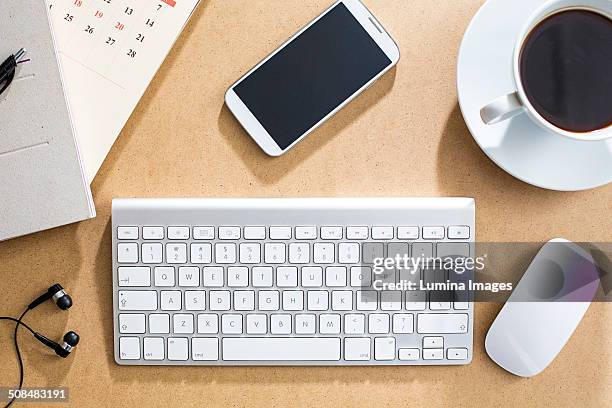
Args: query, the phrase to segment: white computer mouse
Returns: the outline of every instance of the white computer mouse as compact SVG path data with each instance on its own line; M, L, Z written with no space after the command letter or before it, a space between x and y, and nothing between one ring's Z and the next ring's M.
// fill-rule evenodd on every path
M516 375L524 377L531 377L543 371L554 359L562 349L585 314L599 286L599 273L591 255L576 244L566 240L557 238L546 243L539 251L488 331L485 341L485 347L490 358L503 368Z

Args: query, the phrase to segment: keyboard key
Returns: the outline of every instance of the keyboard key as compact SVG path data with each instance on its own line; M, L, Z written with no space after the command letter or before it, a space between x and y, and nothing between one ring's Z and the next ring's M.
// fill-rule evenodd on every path
M277 335L286 335L291 334L292 328L291 319L291 315L287 314L272 314L271 317L271 333Z
M247 287L249 282L249 271L247 267L229 267L227 274L227 285L230 287Z
M414 361L419 359L420 353L420 349L414 348L400 348L398 352L399 361L400 360L409 360Z
M276 311L280 309L279 300L279 296L280 296L278 291L259 291L258 296L258 306L259 310L264 311Z
M151 285L151 273L149 267L118 267L118 285L121 287L147 287Z
M243 326L242 315L236 314L223 314L222 317L222 332L225 334L242 334Z
M365 334L365 314L344 314L344 329L346 334Z
M374 334L385 334L389 333L389 314L370 314L368 318L369 318L368 323L368 329L369 333Z
M179 291L161 291L160 296L161 310L176 311L181 310L182 306L182 293Z
M444 355L444 350L442 349L424 349L423 352L423 359L426 360L442 360Z
M248 240L264 240L266 237L266 227L264 226L247 226L249 227L244 227L244 238Z
M435 336L437 337L423 337L423 348L443 348L444 346L444 338L440 336Z
M405 310L426 310L426 291L414 291L410 290L405 292Z
M343 228L338 226L324 226L326 227L321 227L321 239L326 240L338 240L342 239L343 235Z
M402 306L401 297L401 291L392 291L386 290L388 291L382 291L380 295L381 297L381 310L388 311L397 311L401 310Z
M280 264L285 263L286 259L286 247L284 243L266 243L264 247L264 255L265 263L272 264Z
M138 243L124 243L122 244L118 244L117 249L117 261L120 263L137 263L139 259L138 252Z
M175 314L173 317L173 333L182 334L192 334L194 331L194 318L192 314Z
M167 338L168 348L168 360L183 361L188 359L188 338Z
M190 245L190 259L191 263L196 264L206 264L211 263L212 259L212 247L210 243L197 243Z
M366 291L356 291L356 298L357 310L362 311L372 311L377 310L378 306L378 292L371 290Z
M339 311L349 311L353 309L352 297L353 293L352 291L332 291L332 310Z
M292 235L292 228L289 226L273 226L271 227L270 228L270 239L275 240L287 240L291 239Z
M323 311L328 310L329 306L329 291L311 291L313 290L307 292L307 306L308 310L315 311Z
M371 338L344 338L344 356L345 360L350 361L367 361L371 359L370 349L371 349Z
M118 293L118 298L119 310L147 311L148 310L152 311L157 309L157 291L120 291Z
M313 314L296 314L295 317L295 334L315 334L316 316Z
M120 359L125 360L139 360L141 355L140 344L140 339L137 337L120 337L119 342L119 353Z
M430 301L430 310L434 310L438 311L443 310L449 310L451 306L451 302L441 301Z
M426 333L424 334L433 333L447 334L454 333L467 333L468 327L468 314L436 314L430 313L428 314L419 314L417 320L418 333Z
M171 287L175 286L175 272L174 267L155 267L154 271L155 279L155 286L164 287Z
M240 257L240 263L247 264L256 264L261 262L261 247L259 243L241 243L239 247Z
M200 311L205 310L206 301L205 303L206 296L206 292L202 290L196 291L185 291L185 309L191 311Z
M234 226L222 226L224 227L219 227L219 239L224 240L236 240L240 239L240 227Z
M119 329L120 333L129 334L145 333L145 314L119 314Z
M224 338L222 341L222 352L223 360L228 361L333 361L340 360L340 338L310 338L306 337L284 338L267 337L261 338L248 338Z
M395 345L395 338L391 337L377 337L374 341L374 354L376 360L391 360L395 359L395 352L396 354Z
M200 285L200 271L198 267L180 267L178 271L179 279L179 286L186 287L196 287Z
M141 258L143 263L148 264L157 264L162 263L163 257L163 247L161 243L143 243L141 247Z
M295 228L295 233L296 239L305 240L313 240L317 238L317 228L314 226L299 226Z
M164 233L164 227L158 226L160 227L143 227L143 239L146 240L160 240L164 239L165 234Z
M467 360L468 358L468 349L466 348L448 348L447 351L447 358L450 360Z
M278 267L276 270L276 285L279 287L297 287L298 281L298 272L297 267Z
M439 240L444 239L445 233L445 228L441 226L434 226L430 227L423 227L423 239Z
M429 258L433 257L433 245L434 244L430 243L419 242L417 243L412 244L412 257L415 258L421 257L422 258Z
M202 269L203 287L221 287L224 285L223 272L223 267L203 267Z
M347 227L347 239L354 240L363 240L368 239L369 234L369 230L367 226L359 226L357 227Z
M414 332L414 318L413 314L397 313L393 315L393 333L400 334L408 334Z
M273 267L253 267L252 272L252 283L253 287L271 287L273 284Z
M330 263L334 263L335 259L335 251L333 243L314 243L314 263L321 264Z
M306 264L310 262L310 244L306 243L290 243L289 246L289 262L293 264Z
M343 287L347 286L347 272L345 267L326 267L326 286L331 287Z
M360 248L359 244L355 243L340 243L338 247L338 255L339 263L346 264L351 264L360 262Z
M405 243L399 243L393 242L395 243L389 243L387 247L387 257L396 259L398 255L402 260L409 257L410 253L409 248L409 244Z
M179 264L187 262L187 245L183 243L167 243L166 246L166 257L167 263L172 264Z
M190 228L185 226L170 226L167 228L168 232L168 239L171 240L185 240L189 239L190 235Z
M165 355L164 344L164 339L160 337L146 337L143 342L144 344L144 360L163 360Z
M121 240L134 240L138 239L139 235L139 231L138 227L134 227L130 226L131 227L118 227L117 232L117 238Z
M247 334L267 334L267 315L263 314L248 314L246 319L247 321L246 325L247 327Z
M351 267L351 287L370 287L372 284L372 273L371 268L367 267Z
M470 230L469 226L449 226L448 229L448 238L451 239L469 239L470 237Z
M237 311L251 311L255 310L255 291L234 291L233 296L234 294L234 309Z
M379 240L388 240L393 239L394 235L394 228L390 226L375 226L373 227L372 228L372 239Z
M302 267L301 272L301 281L303 287L321 287L323 284L323 271L321 267Z
M149 314L149 333L159 334L170 333L170 319L169 321L170 316L167 314Z
M216 263L221 264L232 264L236 262L236 244L232 243L215 243L215 257Z
M417 226L402 226L398 227L398 239L400 239L415 240L419 238L419 227Z
M319 317L319 328L321 334L340 334L340 314L320 314Z
M219 342L218 338L192 338L192 359L195 361L215 361L219 359Z
M214 231L214 227L210 226L197 226L193 228L193 238L196 240L210 240L214 239L215 236Z
M303 310L304 292L302 291L283 291L283 310L290 311L299 311Z
M384 245L381 243L373 243L367 242L362 245L362 259L363 263L368 264L373 264L375 259L382 258L384 257Z
M230 310L230 291L209 291L209 302L210 300L209 309L212 311L226 311Z
M214 314L198 314L198 325L197 329L199 334L217 334L219 330L218 323L218 315Z

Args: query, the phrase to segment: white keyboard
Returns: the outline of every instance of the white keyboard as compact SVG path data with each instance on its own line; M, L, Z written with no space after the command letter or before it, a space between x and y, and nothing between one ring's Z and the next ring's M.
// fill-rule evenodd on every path
M359 198L355 199L116 199L112 206L114 350L116 363L124 365L424 365L468 364L472 358L473 303L463 299L443 298L416 291L374 291L371 283L382 277L373 274L370 265L373 258L401 253L430 256L446 254L473 256L475 206L472 198L415 199L411 198ZM396 274L391 280L404 279Z

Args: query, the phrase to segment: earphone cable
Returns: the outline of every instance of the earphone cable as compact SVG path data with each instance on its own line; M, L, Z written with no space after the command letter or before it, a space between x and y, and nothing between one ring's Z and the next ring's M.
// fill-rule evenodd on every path
M26 309L17 320L11 317L0 317L0 320L7 320L16 322L16 324L13 337L14 341L14 345L17 356L19 367L19 381L18 390L21 391L23 385L24 377L24 370L22 358L18 342L18 330L20 325L25 327L27 329L33 334L37 333L30 327L26 324L22 322L22 320L30 309ZM14 403L15 399L15 394L12 399L6 404L4 408L8 408Z

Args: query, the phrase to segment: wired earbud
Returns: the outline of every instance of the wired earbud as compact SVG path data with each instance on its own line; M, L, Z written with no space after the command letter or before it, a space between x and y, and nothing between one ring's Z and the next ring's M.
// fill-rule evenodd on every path
M29 310L33 309L48 300L52 299L60 309L65 310L69 309L72 305L72 300L63 287L59 284L55 284L49 288L46 293L43 294L29 304L28 308Z
M76 346L78 343L80 338L78 334L73 331L68 331L63 337L63 341L61 345L47 338L39 333L35 333L34 337L51 349L54 350L57 355L63 358L68 357L71 352Z
M7 316L0 316L0 320L6 320L16 322L14 333L14 344L16 353L18 358L20 379L18 389L22 390L24 375L23 364L17 338L19 326L23 326L39 341L46 346L54 351L59 357L66 358L70 355L79 342L80 338L76 332L72 331L67 332L63 337L61 343L56 342L35 331L28 325L22 321L22 320L28 312L48 300L52 300L61 310L67 310L73 305L72 298L60 284L54 284L44 293L31 302L19 318L15 318ZM4 408L10 407L16 399L13 397Z

